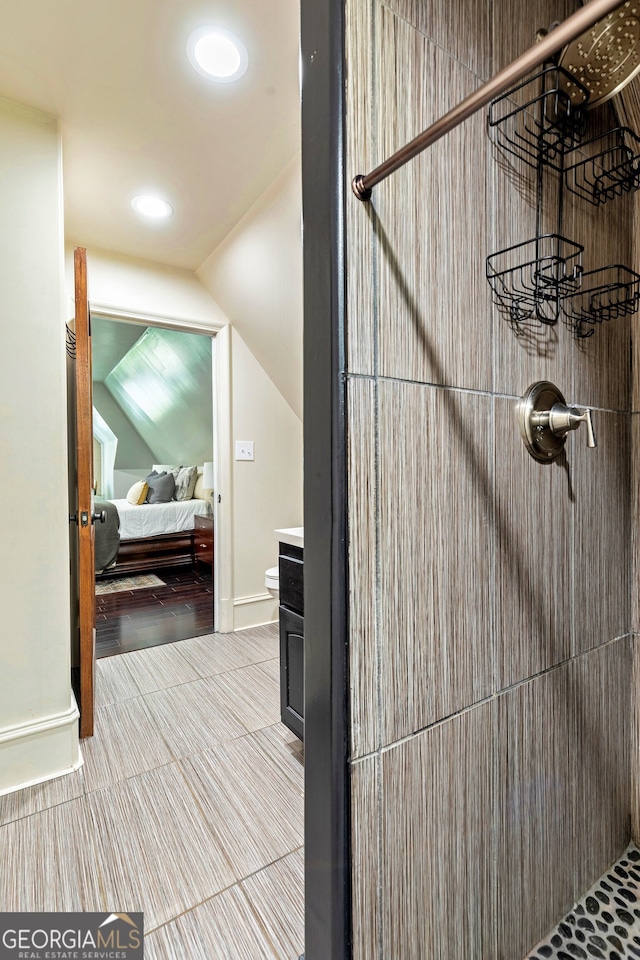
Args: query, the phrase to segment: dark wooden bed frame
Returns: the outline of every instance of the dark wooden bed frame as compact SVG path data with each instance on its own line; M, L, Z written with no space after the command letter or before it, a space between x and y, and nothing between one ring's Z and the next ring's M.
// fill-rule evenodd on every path
M184 532L159 535L145 538L121 541L115 564L95 577L101 578L176 566L193 564L195 559L194 540L195 531L193 529Z

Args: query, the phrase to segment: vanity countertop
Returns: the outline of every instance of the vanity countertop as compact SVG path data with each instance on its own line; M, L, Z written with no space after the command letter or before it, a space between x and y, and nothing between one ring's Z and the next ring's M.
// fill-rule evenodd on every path
M296 527L294 528L276 529L274 532L275 538L280 542L286 543L293 546L304 548L304 527Z

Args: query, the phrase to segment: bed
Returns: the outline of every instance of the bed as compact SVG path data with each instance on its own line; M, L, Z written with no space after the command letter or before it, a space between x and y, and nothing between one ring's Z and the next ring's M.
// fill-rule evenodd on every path
M102 577L140 572L165 567L192 564L195 558L194 547L195 516L211 516L213 512L210 500L196 497L184 500L173 500L162 503L133 504L127 499L118 499L111 501L96 501L96 511L107 507L107 524L96 524L96 575ZM104 542L112 543L114 534L114 513L119 535L119 544L116 555Z
M125 541L193 530L194 525L194 517L198 515L210 515L212 511L208 500L192 498L188 500L154 504L132 505L126 500L119 499L111 501L117 509L120 521L120 540Z

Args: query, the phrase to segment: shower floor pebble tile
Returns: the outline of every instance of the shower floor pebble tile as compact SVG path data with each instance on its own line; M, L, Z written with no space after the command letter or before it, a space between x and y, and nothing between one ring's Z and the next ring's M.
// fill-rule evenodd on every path
M640 957L640 851L632 843L622 856L573 908L572 910L532 952L528 954L526 960L600 960L625 960Z

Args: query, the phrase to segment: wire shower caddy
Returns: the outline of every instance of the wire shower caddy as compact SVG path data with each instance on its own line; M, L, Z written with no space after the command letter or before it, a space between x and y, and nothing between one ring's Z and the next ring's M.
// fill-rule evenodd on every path
M582 262L583 246L562 235L563 197L564 188L596 206L640 187L640 138L628 128L619 127L585 141L589 92L571 74L556 65L550 65L491 102L488 113L488 135L496 147L536 170L536 236L487 256L486 274L496 306L509 321L519 325L532 320L553 326L562 315L579 339L590 338L597 323L636 313L640 305L640 275L622 265L615 264L584 272ZM554 171L558 182L557 225L555 233L542 233L543 192L545 187L545 168Z
M550 65L490 102L488 114L488 130L490 139L500 150L505 151L537 169L541 163L556 170L561 170L564 153L578 145L585 134L587 125L586 107L589 97L588 90L561 68Z
M633 131L626 127L617 127L612 130L586 141L566 159L575 161L565 168L565 182L567 189L593 205L597 206L622 194L634 191L640 186L640 139Z
M640 305L640 275L629 268L622 265L617 264L582 273L582 287L562 302L562 310L570 324L574 327L576 336L581 339L593 336L595 324L634 314Z
M546 234L513 246L489 256L486 262L487 277L492 289L494 301L502 312L513 322L521 323L534 318L545 324L555 324L559 318L561 300L575 293L579 285L582 272L581 260L583 247L557 234Z
M556 324L561 314L561 301L575 293L581 283L583 246L562 235L562 188L558 192L558 210L556 232L545 233L541 230L545 168L553 169L562 185L565 153L580 145L586 131L586 107L589 97L587 90L564 71L552 64L494 100L489 106L488 129L490 138L499 150L510 154L536 170L536 228L534 237L490 255L486 262L486 276L492 290L493 301L509 321L518 324L533 320L548 325Z

